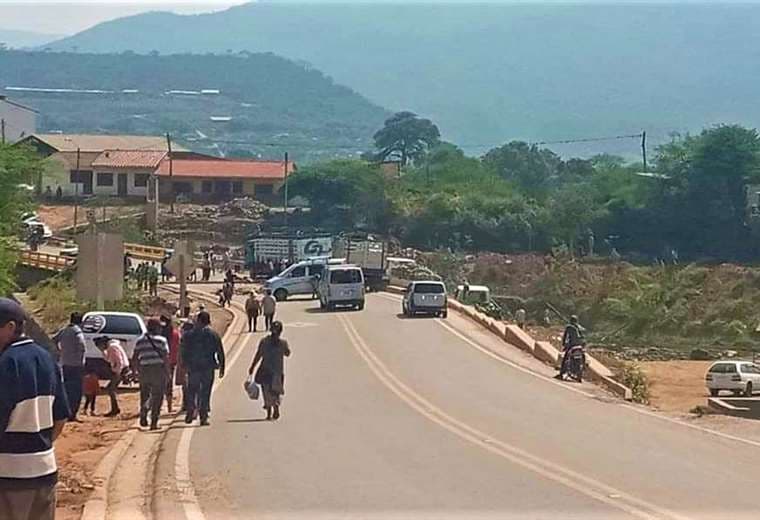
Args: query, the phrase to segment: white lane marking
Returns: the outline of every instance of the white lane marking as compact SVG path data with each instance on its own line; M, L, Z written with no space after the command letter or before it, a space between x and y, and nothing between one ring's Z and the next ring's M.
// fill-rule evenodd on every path
M560 465L532 454L516 446L497 439L449 415L403 383L387 368L366 343L353 325L350 319L341 315L339 318L351 343L370 369L384 385L417 412L450 432L467 441L529 470L547 479L561 484L582 494L637 517L646 519L657 518L682 519L687 518L669 510L648 502Z
M191 476L189 458L190 447L195 427L191 427L183 429L175 456L175 483L186 520L205 520L206 518L202 510ZM236 349L225 368L226 373L230 372L232 368L245 350L247 338L242 329L244 322L243 316L235 303L236 311L224 339L228 336L238 335L235 341ZM230 377L226 377L212 387L212 396Z
M434 319L437 323L469 345L499 362L507 365L520 371L564 389L595 399L595 395L580 389L569 386L550 377L546 376L506 359L472 340L450 325L439 319ZM619 401L619 406L640 414L683 427L757 448L760 448L760 442L711 429L706 427L687 423L682 420L666 416L660 413L649 410L639 405L634 405ZM381 298L398 303L402 298L387 294L376 294Z

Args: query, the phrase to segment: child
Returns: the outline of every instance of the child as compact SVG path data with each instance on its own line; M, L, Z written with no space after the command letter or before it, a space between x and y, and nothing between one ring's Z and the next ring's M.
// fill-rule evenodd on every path
M85 397L84 409L84 413L86 416L89 405L90 415L95 415L95 404L97 395L100 389L98 376L92 368L86 370L87 371L83 379L83 393Z

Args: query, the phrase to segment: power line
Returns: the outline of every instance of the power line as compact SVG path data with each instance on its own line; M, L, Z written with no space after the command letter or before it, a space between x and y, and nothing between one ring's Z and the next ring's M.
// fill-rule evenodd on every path
M551 141L546 141L532 142L529 144L538 145L567 144L591 142L596 142L614 140L631 139L636 138L638 139L643 137L644 133L639 133L635 134L621 135L614 136L571 139Z

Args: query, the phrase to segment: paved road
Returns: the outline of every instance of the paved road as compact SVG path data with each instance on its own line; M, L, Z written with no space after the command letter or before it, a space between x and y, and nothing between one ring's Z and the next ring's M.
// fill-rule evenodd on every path
M241 385L260 334L241 337L241 355L214 394L211 427L187 429L180 423L170 428L158 463L155 511L160 519L274 518L465 518L683 518L746 519L760 517L760 448L692 429L602 397L584 385L559 384L550 379L551 371L475 329L470 323L453 314L446 320L401 318L398 297L371 294L364 312L319 313L315 301L291 301L278 307L294 354L288 361L283 418L277 423L264 422L260 403L247 400ZM175 490L177 477L189 468L193 492Z

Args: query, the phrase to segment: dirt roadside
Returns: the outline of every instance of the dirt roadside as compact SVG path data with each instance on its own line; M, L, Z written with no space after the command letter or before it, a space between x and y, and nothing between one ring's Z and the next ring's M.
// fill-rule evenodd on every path
M73 226L74 222L74 205L40 205L37 209L37 213L40 219L51 228L54 233L65 227ZM106 218L138 212L144 210L144 205L124 206L105 206ZM78 220L80 224L86 222L86 215L87 209L94 209L96 208L80 207L78 211ZM96 213L98 221L102 220L103 216L103 208L98 207Z
M98 395L95 417L79 414L82 422L67 424L62 435L57 441L55 447L59 470L59 485L57 491L58 504L56 518L66 520L75 520L80 518L84 505L95 486L92 477L98 464L111 448L133 425L138 416L139 402L138 386L120 388L119 401L122 412L117 418L107 418L102 416L109 410L108 396ZM222 336L232 321L228 312L214 306L207 306L212 316L212 327ZM174 398L174 410L179 409L181 389L176 388ZM162 417L170 418L165 404ZM194 305L193 310L198 310Z

